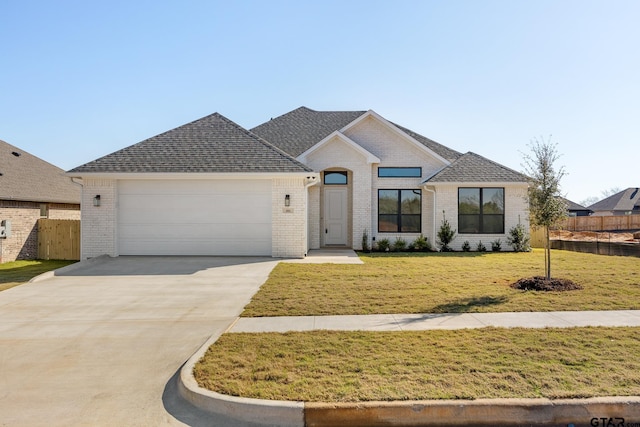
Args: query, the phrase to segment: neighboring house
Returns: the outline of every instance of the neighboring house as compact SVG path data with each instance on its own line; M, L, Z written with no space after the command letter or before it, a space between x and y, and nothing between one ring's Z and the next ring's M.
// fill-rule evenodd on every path
M589 209L593 211L593 216L610 216L623 215L640 214L640 193L639 188L635 188L631 187L604 199L590 206Z
M583 206L570 200L561 197L561 198L567 206L568 216L572 217L581 216L589 216L594 212L589 209Z
M522 222L528 230L527 180L523 175L474 153L462 154L385 119L372 111L323 112L301 107L248 131L216 113L151 138L71 170L67 174L83 180L82 239L82 259L102 255L267 255L277 257L303 257L309 249L324 247L348 247L360 250L365 233L370 246L376 240L401 238L409 242L422 234L435 243L437 230L445 217L459 233L451 247L460 249L463 241L488 243L497 239L505 241L509 229Z
M18 148L0 140L0 221L4 223L4 231L8 232L6 236L0 237L0 262L7 262L16 260L35 259L37 255L37 221L41 218L64 219L80 219L80 204L81 188L68 177L63 170L40 159Z

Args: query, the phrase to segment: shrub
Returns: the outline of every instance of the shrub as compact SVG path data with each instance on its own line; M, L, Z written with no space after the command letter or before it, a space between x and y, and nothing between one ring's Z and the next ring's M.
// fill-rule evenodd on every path
M414 250L419 251L431 251L432 247L427 238L420 234L411 244Z
M509 231L509 235L507 238L507 244L513 247L513 250L517 252L526 252L530 251L530 240L527 231L523 225L519 223L517 226L512 227Z
M439 230L437 234L438 240L438 244L441 245L441 251L446 253L453 250L448 246L454 239L456 234L456 230L454 230L444 216L445 211L443 211L443 218L442 223Z
M403 251L405 250L407 246L407 242L403 239L401 237L397 237L392 247L394 251L398 252Z
M377 242L377 246L378 250L382 252L386 252L389 251L391 245L389 239L383 238L385 239L382 239Z
M493 252L500 252L501 250L501 243L500 239L498 239L492 242L491 243L491 247Z
M462 250L465 252L470 252L471 249L469 241L464 241L462 246Z
M486 252L486 248L484 244L480 241L479 240L477 247L477 251L480 252Z
M363 232L362 239L362 251L367 252L369 251L369 246L368 233L366 228Z

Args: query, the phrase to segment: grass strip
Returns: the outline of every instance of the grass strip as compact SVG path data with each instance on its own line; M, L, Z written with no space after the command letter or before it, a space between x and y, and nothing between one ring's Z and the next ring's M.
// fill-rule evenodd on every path
M242 315L246 317L312 315L415 313L442 313L528 311L605 310L640 309L640 258L597 255L557 250L552 251L552 277L569 279L583 286L583 290L563 292L529 292L512 289L508 286L521 278L544 274L544 253L541 249L528 253L427 253L405 254L372 254L360 255L365 265L314 264L296 264L280 263L246 308Z
M200 386L226 395L275 400L341 402L442 399L518 398L584 398L588 397L640 395L640 342L637 328L503 329L498 327L474 330L403 332L347 332L319 331L298 333L226 334L213 344L193 371Z
M77 261L51 260L35 260L33 261L16 261L0 264L0 291L5 290L24 283L45 272L53 270L75 263Z

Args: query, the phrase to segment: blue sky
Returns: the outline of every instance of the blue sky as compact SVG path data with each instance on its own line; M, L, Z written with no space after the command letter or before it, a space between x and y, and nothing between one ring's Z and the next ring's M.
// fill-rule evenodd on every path
M278 1L32 1L0 2L0 138L66 170L216 111L248 129L302 105L318 110L374 110L382 116L459 151L472 151L519 171L530 140L550 136L557 145L567 172L561 186L569 198L578 202L614 187L640 186L638 159L640 126L640 2L634 0L374 1Z

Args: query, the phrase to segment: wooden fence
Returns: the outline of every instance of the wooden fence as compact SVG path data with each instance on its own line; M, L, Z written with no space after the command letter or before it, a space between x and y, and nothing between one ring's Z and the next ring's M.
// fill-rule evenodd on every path
M633 215L607 216L595 216L569 217L557 228L564 230L571 231L619 231L640 230L640 215L635 214Z
M38 259L49 260L49 259L64 260L80 260L80 220L68 220L38 219Z

